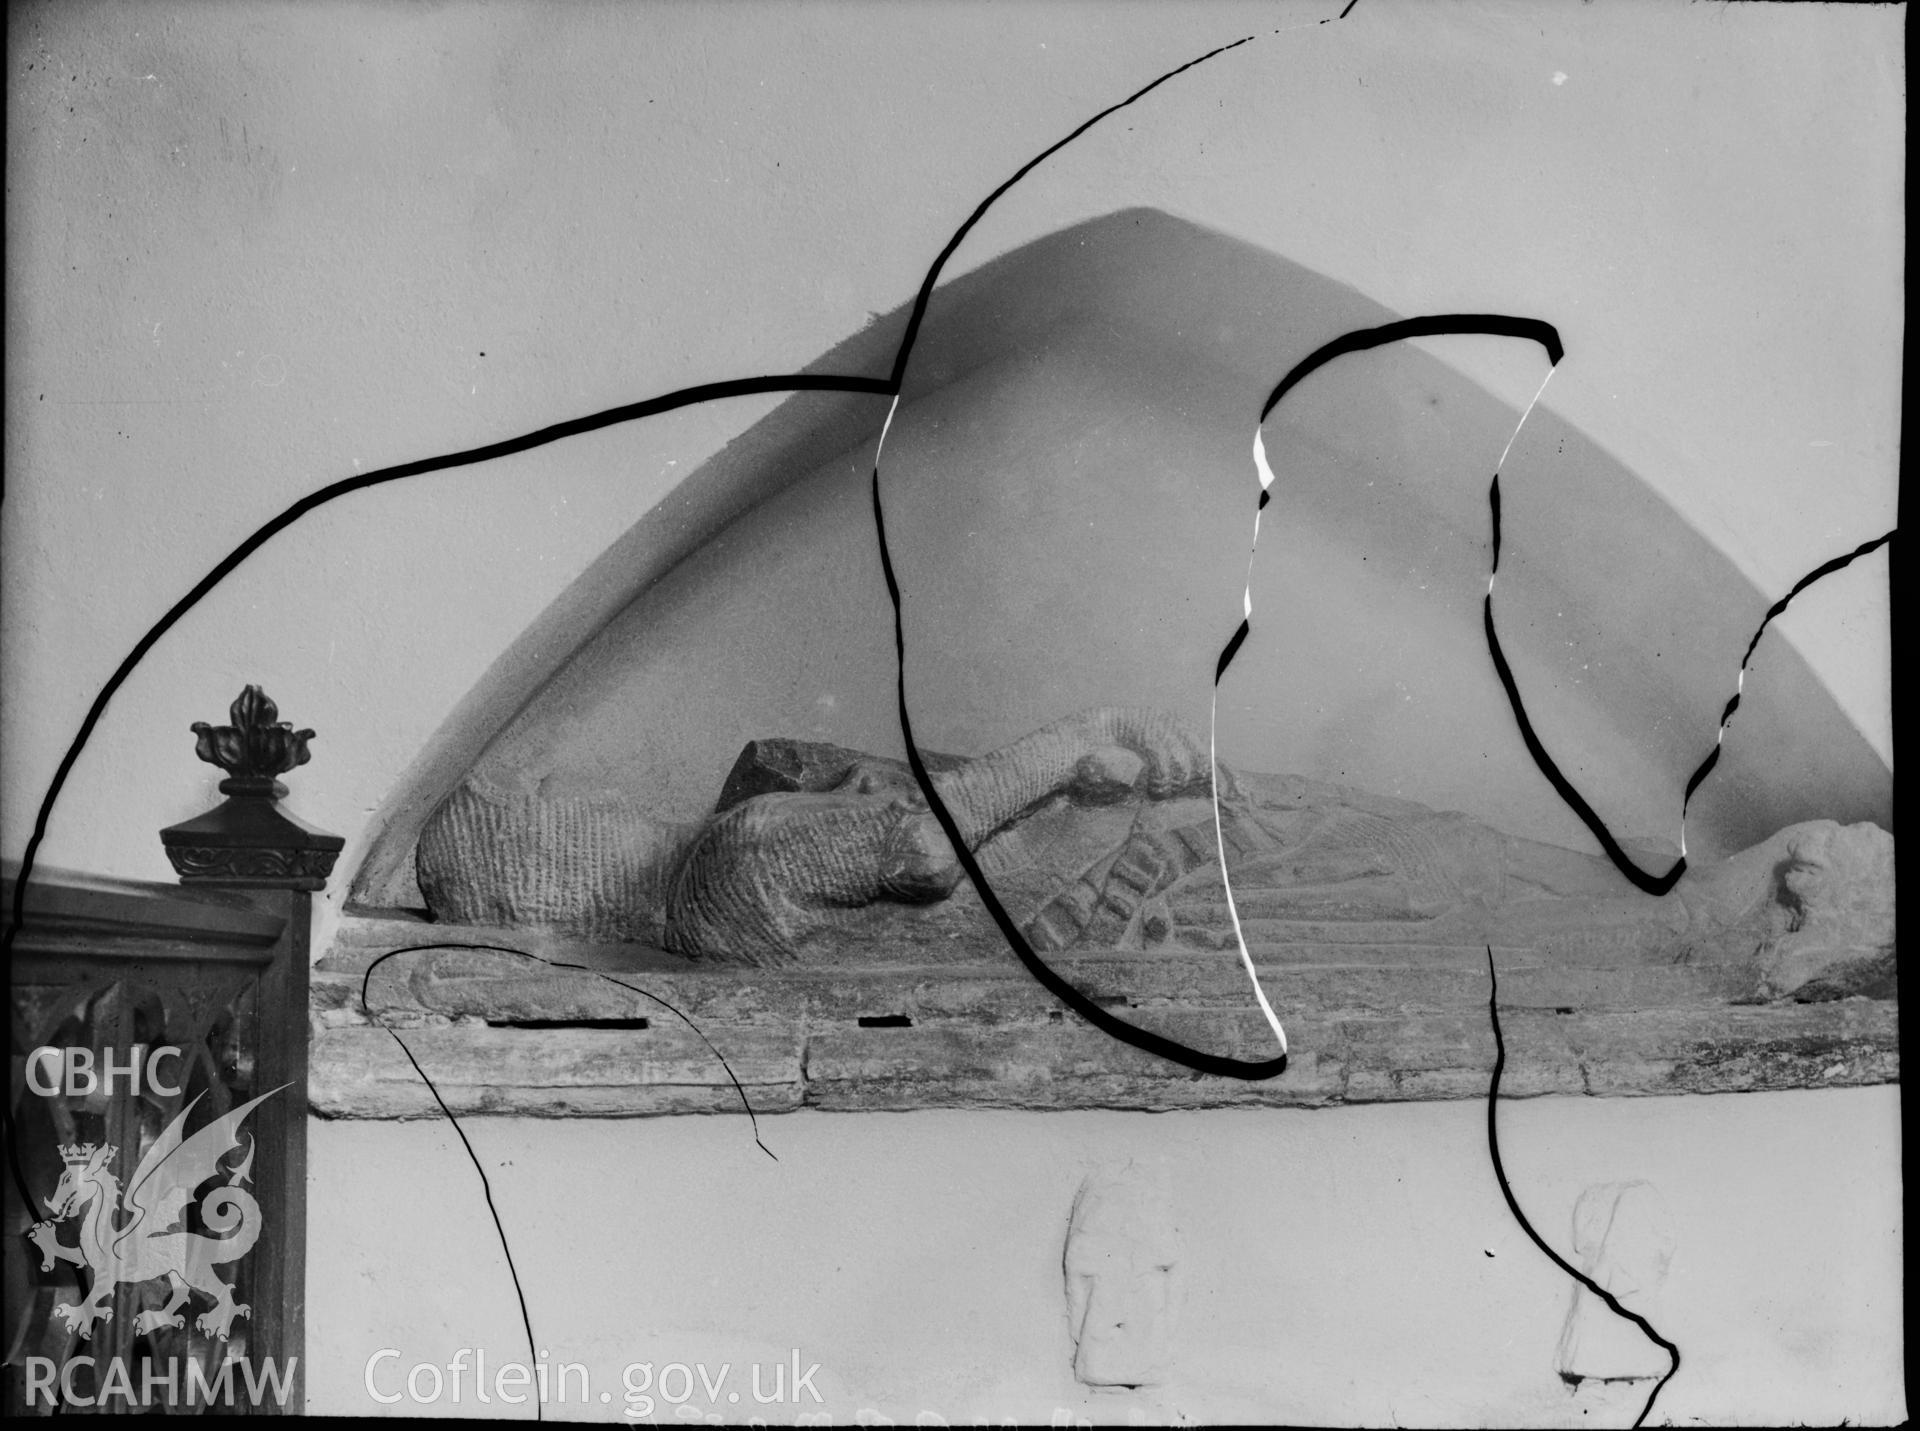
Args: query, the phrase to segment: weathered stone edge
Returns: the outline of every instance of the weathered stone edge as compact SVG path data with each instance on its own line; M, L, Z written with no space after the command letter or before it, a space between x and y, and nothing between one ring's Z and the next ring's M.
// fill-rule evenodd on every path
M1494 1055L1491 1025L1478 1013L1422 1011L1289 1020L1294 1057L1281 1077L1257 1083L1200 1074L1123 1045L1074 1019L1004 1025L941 1022L902 1028L701 1025L706 1040L670 1017L650 1018L646 1028L512 1028L420 1015L397 1031L454 1113L618 1117L743 1110L742 1092L756 1113L808 1108L849 1111L972 1108L1160 1110L1242 1106L1316 1106L1485 1097ZM1897 1006L1855 998L1826 1004L1556 1013L1506 1008L1501 1018L1509 1054L1502 1096L1561 1094L1627 1096L1871 1085L1898 1081ZM342 1020L316 1016L312 1055L312 1107L329 1118L439 1117L439 1108L386 1027ZM1257 1014L1211 1009L1134 1009L1126 1016L1191 1044L1244 1057L1266 1057L1271 1038ZM704 1040L725 1054L739 1089Z

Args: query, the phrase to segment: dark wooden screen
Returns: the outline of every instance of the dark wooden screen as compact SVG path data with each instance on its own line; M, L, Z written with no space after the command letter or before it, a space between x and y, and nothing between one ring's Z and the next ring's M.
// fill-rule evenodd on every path
M5 1196L5 1408L8 1413L298 1411L303 1407L303 1295L309 892L295 889L225 890L139 884L35 871L11 956L9 1140ZM62 1259L48 1269L33 1234L66 1170L62 1147L111 1145L118 1152L108 1165L123 1191L141 1159L184 1108L188 1136L251 1099L277 1089L244 1119L216 1177L203 1179L178 1221L187 1231L211 1235L199 1212L205 1195L223 1183L249 1189L259 1208L259 1237L245 1255L214 1270L248 1311L232 1319L223 1338L200 1324L217 1303L196 1290L176 1310L184 1325L140 1329L140 1313L161 1310L173 1298L165 1275L116 1287L105 1318L84 1338L55 1307L83 1303L92 1290L93 1268ZM67 1078L63 1054L34 1051L77 1049L98 1074L110 1056L116 1070L141 1062L137 1091L120 1071L112 1091L86 1089L85 1075ZM95 1209L89 1206L53 1224L55 1240L69 1248ZM148 1083L147 1056L161 1047L180 1050L154 1064L161 1088ZM9 872L2 904L11 918L14 879Z

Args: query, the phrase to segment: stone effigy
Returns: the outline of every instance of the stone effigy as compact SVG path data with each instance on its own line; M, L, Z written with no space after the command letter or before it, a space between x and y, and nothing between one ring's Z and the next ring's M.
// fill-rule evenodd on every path
M427 821L416 854L420 884L436 919L465 924L549 926L586 938L644 940L693 956L762 964L788 960L822 935L848 933L847 913L888 903L910 906L944 901L963 873L906 764L821 743L773 740L750 742L726 782L711 819L688 825L656 821L630 800L501 792L464 782ZM1092 809L1136 796L1150 801L1207 794L1206 752L1178 724L1159 712L1103 708L1070 716L980 758L927 757L937 788L973 850L1050 803Z
M631 799L558 796L462 783L426 823L417 851L418 880L436 920L461 924L546 927L581 939L642 941L706 961L759 965L870 958L919 963L994 957L1002 943L905 763L816 742L760 739L742 751L709 820L679 825L653 820ZM1635 950L1647 957L1759 960L1762 996L1812 998L1893 992L1893 838L1873 825L1799 824L1718 865L1690 872L1665 899L1639 894L1604 859L1506 835L1464 816L1297 776L1230 773L1222 766L1218 826L1248 944L1449 942ZM924 757L935 786L1001 901L1038 951L1232 948L1206 747L1162 712L1106 708L1073 714L980 758Z

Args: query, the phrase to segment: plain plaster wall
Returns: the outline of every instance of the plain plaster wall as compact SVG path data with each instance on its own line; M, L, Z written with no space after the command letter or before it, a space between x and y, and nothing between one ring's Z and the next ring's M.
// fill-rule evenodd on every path
M761 1120L770 1162L739 1115L626 1121L466 1120L511 1244L537 1343L553 1362L583 1362L612 1404L549 1405L550 1417L621 1419L623 1369L631 1362L728 1364L743 1405L709 1403L695 1380L694 1407L791 1425L797 1408L752 1406L748 1369L803 1354L833 1425L876 1410L907 1426L924 1410L964 1423L1048 1424L1060 1407L1104 1424L1181 1419L1332 1425L1628 1425L1644 1396L1575 1400L1556 1376L1554 1354L1574 1285L1540 1256L1505 1210L1488 1161L1481 1102L1191 1114L946 1112L853 1116L805 1113ZM1677 1252L1651 1320L1682 1351L1682 1370L1661 1394L1655 1424L1889 1424L1903 1419L1898 1094L1896 1088L1663 1099L1502 1101L1502 1152L1514 1189L1539 1231L1565 1252L1576 1198L1590 1184L1646 1178L1667 1205ZM460 1347L484 1349L490 1365L531 1361L507 1270L471 1165L447 1126L432 1124L317 1123L310 1242L309 1349L311 1410L341 1414L502 1414L513 1409L462 1404L380 1406L364 1390L368 1357L389 1347L374 1384L391 1395L418 1361L445 1366ZM1137 1391L1091 1391L1074 1381L1061 1260L1070 1207L1081 1180L1132 1161L1167 1172L1179 1258L1166 1383Z

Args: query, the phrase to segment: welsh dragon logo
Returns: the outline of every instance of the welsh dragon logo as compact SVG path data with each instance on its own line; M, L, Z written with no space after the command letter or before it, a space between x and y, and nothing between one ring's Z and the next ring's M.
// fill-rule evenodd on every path
M259 1203L240 1184L248 1180L255 1146L249 1134L246 1155L237 1166L222 1169L221 1160L238 1145L240 1122L276 1088L221 1116L188 1138L183 1136L184 1123L200 1097L190 1102L159 1136L134 1173L124 1194L110 1169L117 1151L113 1145L61 1145L65 1170L47 1205L52 1217L37 1223L27 1235L43 1253L43 1272L62 1260L92 1270L93 1290L81 1304L59 1303L53 1310L83 1338L90 1338L95 1323L112 1320L110 1301L117 1286L168 1277L173 1294L165 1307L140 1312L134 1321L137 1334L186 1324L180 1310L195 1290L214 1300L212 1309L195 1318L200 1331L225 1340L235 1317L250 1314L250 1305L234 1302L231 1285L216 1274L216 1264L236 1261L253 1247L263 1226ZM208 1191L199 1204L201 1219L217 1237L187 1231L181 1224L183 1210L201 1183L224 1172L227 1182ZM85 1213L76 1246L59 1243L56 1223Z

